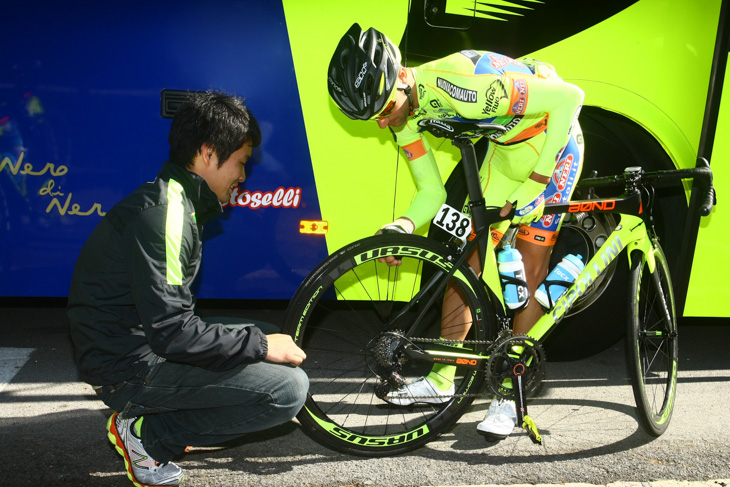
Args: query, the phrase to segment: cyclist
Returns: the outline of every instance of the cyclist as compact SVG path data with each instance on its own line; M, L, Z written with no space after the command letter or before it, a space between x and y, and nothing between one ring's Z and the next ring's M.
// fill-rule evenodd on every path
M486 205L502 207L501 214L506 217L514 206L516 210L511 223L519 225L517 247L523 256L528 288L532 296L547 274L550 257L561 223L560 216L543 215L545 202L568 202L579 175L583 157L583 139L577 120L584 93L576 86L561 80L552 65L527 58L517 60L492 52L467 50L412 68L402 67L400 51L387 36L373 28L364 31L355 23L340 40L328 67L328 91L344 114L355 120L373 120L382 128L389 128L408 159L417 192L410 206L400 218L383 226L380 231L411 233L432 219L445 201L446 193L434 156L427 139L419 128L418 121L427 118L483 121L502 125L506 130L491 135L480 173ZM418 402L439 403L448 401L454 390L455 367L436 364L429 375L389 393L385 398L393 404L408 405ZM515 404L510 401L493 401L485 418L477 427L481 434L508 437L516 423ZM456 290L448 289L445 298L441 330L442 338L461 340L465 338L470 325L453 318L445 318L463 302ZM535 300L529 300L527 306L516 313L513 330L515 334L526 334L544 312ZM492 230L494 241L499 241L509 222ZM479 257L475 251L468 259L473 268L480 272ZM390 257L385 260L390 265L399 265L399 260Z

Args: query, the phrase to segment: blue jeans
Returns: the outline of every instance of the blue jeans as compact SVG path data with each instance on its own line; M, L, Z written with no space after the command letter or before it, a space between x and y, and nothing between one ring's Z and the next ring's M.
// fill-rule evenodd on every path
M158 357L133 378L102 390L101 397L105 404L126 418L144 416L141 434L143 444L149 455L162 464L183 452L187 446L201 446L215 444L234 439L251 432L260 431L289 421L299 412L305 400L308 389L308 378L300 368L265 361L242 365L224 372L215 372L184 364L168 362ZM274 332L263 324L255 323L266 333Z

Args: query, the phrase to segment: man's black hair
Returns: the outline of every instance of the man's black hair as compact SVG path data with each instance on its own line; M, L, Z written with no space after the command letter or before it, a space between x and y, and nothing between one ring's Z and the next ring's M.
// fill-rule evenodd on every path
M258 123L246 105L244 99L219 92L210 92L191 93L186 101L180 106L174 117L168 138L170 147L169 158L170 162L186 167L192 166L195 157L200 151L203 144L211 145L218 157L219 167L237 150L241 148L246 141L250 140L254 148L261 143L261 135Z

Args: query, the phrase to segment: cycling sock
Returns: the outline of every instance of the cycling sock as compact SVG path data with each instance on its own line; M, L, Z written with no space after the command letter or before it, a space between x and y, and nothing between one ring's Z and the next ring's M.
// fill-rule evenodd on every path
M452 365L442 364L435 363L433 366L431 371L427 377L439 390L444 391L448 390L452 385L454 381L456 371L456 367ZM463 344L454 344L454 348L463 348Z

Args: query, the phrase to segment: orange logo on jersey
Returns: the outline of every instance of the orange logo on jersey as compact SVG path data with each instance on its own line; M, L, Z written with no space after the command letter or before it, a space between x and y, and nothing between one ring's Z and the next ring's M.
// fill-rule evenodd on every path
M409 161L416 159L426 154L426 150L422 140L418 140L403 147L402 147Z

